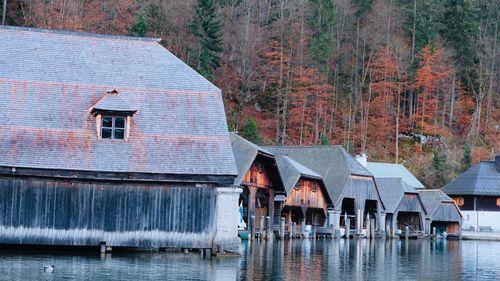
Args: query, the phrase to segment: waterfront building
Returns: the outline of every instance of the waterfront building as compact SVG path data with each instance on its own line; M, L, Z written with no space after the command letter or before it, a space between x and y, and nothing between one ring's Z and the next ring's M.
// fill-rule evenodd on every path
M350 155L342 146L336 145L326 145L324 146L285 146L267 147L272 151L281 155L285 155L318 174L322 176L329 195L333 203L333 208L329 209L329 213L328 226L338 229L345 229L346 217L351 222L350 229L354 230L356 235L366 235L366 218L376 219L376 230L383 230L384 223L380 224L379 222L385 222L384 206L382 202L372 174Z
M433 227L436 227L436 234L441 234L445 232L450 237L461 237L461 232L462 216L456 204L452 199L440 190L436 189L421 189L417 190L421 199L422 203L425 208L426 212L425 226L424 229L427 234L432 234Z
M272 236L274 229L274 223L279 224L280 216L280 203L275 200L275 196L286 196L286 193L274 154L267 150L247 140L235 133L231 133L230 136L232 148L238 172L234 184L243 188L239 201L242 208L242 213L245 229L249 231L250 238L254 239L256 235L261 236ZM269 225L266 225L266 218L269 217ZM239 235L244 235L244 231Z
M451 197L459 207L462 213L464 219L463 224L464 229L476 231L500 231L500 155L496 155L495 160L487 161L481 161L447 184L441 190Z
M286 190L287 196L279 206L281 215L285 220L285 233L304 233L308 236L308 231L314 230L318 230L322 227L327 226L328 209L334 207L323 181L322 176L302 165L291 158L281 155L276 156L280 174ZM315 229L308 229L311 225ZM297 228L291 231L292 226Z
M383 203L384 203L386 215L386 232L394 235L397 233L404 234L406 225L408 226L412 236L421 236L424 232L426 212L419 195L416 189L409 185L402 178L375 178L376 183Z
M158 39L115 36L2 26L0 30L0 117L0 243L23 244L147 247L208 248L238 252L240 243L236 227L238 199L241 189L233 186L237 172L231 148L220 90L161 46Z

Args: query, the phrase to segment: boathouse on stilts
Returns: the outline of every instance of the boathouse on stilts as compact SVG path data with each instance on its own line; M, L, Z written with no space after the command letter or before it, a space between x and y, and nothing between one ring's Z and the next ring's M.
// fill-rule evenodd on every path
M350 229L349 236L364 236L368 233L367 229L371 222L377 232L383 231L385 223L381 224L378 222L385 222L384 206L382 202L372 174L351 156L345 150L342 146L336 145L326 145L322 146L277 146L268 148L281 155L285 155L313 171L322 176L325 185L329 195L333 203L333 207L328 210L328 226L341 232ZM346 226L346 222L350 224Z
M275 225L278 226L280 218L279 203L275 199L276 196L285 197L286 193L277 164L275 155L267 150L247 140L235 133L230 133L231 143L238 172L234 184L243 188L239 202L241 209L242 222L240 226L240 237L254 239L255 237L268 238L272 238L275 229Z
M426 210L427 214L425 222L425 230L428 235L440 235L447 234L444 236L451 238L459 238L461 235L462 215L458 207L451 198L440 190L436 189L423 189L418 191L419 195Z
M239 252L240 241L237 236L238 198L241 190L233 185L237 172L231 148L220 90L161 46L158 39L116 36L1 26L0 33L0 89L0 214L0 244L78 245L86 246L161 248L195 248Z
M413 238L419 238L424 236L424 232L426 212L419 195L417 191L400 178L376 178L376 183L383 203L385 207L386 215L385 229L387 234L404 236L407 235Z
M327 231L328 209L334 207L321 176L315 172L300 164L291 158L281 155L276 155L279 170L287 193L286 199L279 205L281 216L284 220L285 227L283 235L289 237L298 236L308 238L315 235L333 235L332 231Z

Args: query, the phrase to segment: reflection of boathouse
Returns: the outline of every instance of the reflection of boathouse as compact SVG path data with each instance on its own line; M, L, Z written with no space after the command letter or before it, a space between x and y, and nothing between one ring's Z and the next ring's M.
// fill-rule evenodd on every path
M414 235L421 235L423 234L425 218L426 213L417 191L401 179L399 178L378 178L376 181L378 189L386 211L386 232L393 234L398 230L404 233L405 227L409 226L409 231Z
M329 226L337 229L345 227L344 217L350 218L351 226L358 234L361 234L366 226L365 221L367 217L380 221L385 221L382 213L384 209L372 174L359 163L340 146L336 145L330 145L326 146L289 146L269 147L269 149L275 152L289 157L323 177L324 184L333 203L333 207L329 211ZM377 229L381 226L376 223Z
M446 232L448 236L460 236L461 232L462 216L454 201L440 190L426 190L417 190L420 196L427 213L425 227L426 234L431 234L433 227L436 227L437 233L438 234Z
M279 169L287 192L287 196L283 203L279 205L281 208L281 216L285 218L286 232L290 232L290 228L294 223L299 230L306 225L317 226L321 227L326 225L328 212L328 208L332 208L332 203L329 196L321 176L293 160L285 156L276 156Z
M286 195L274 154L256 145L234 133L230 134L232 148L238 171L238 175L234 184L243 188L243 192L240 196L240 204L243 208L243 219L247 229L251 233L264 235L264 230L268 228L271 235L274 231L274 223L278 224L280 212L275 210L275 195ZM266 217L270 217L270 226L266 226Z

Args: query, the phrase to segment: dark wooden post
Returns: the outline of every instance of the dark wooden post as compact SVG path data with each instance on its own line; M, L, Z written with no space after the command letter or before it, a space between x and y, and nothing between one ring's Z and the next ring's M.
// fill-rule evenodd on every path
M268 227L268 238L271 239L274 233L274 191L271 189L269 189L268 192L269 197L268 202L268 216L271 218Z
M248 227L250 234L251 239L252 241L255 237L255 224L253 220L250 218L255 218L255 213L256 197L257 187L253 186L249 186L248 210L248 221L249 223Z

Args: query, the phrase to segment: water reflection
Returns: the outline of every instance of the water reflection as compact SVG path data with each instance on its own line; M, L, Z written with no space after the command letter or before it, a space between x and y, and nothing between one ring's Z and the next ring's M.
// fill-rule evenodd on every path
M465 278L474 269L464 270L463 266L462 245L461 241L393 240L376 240L372 241L363 239L345 240L340 239L331 241L315 240L300 240L248 243L243 245L244 255L240 263L239 280L372 280L432 280L449 279L453 280ZM490 267L500 270L500 264L491 264ZM482 274L483 278L494 278L495 276ZM495 244L498 254L500 251L500 244ZM468 246L468 251L472 248Z
M498 260L500 253L500 242L406 240L340 240L297 240L242 243L242 257L204 258L195 253L186 254L180 253L116 253L101 258L98 253L51 253L4 250L0 246L0 280L175 280L361 280L499 280L500 264ZM43 266L47 264L54 264L56 268L53 274L43 273Z

